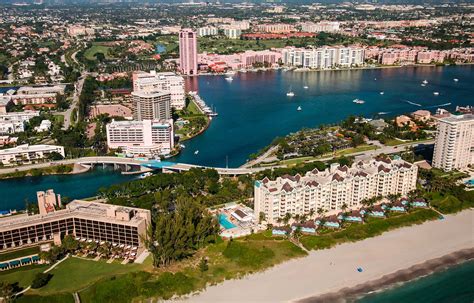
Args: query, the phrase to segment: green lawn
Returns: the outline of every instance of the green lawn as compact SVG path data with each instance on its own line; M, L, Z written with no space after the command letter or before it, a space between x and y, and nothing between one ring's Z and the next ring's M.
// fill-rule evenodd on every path
M444 214L455 213L474 206L474 191L466 191L461 198L461 199L452 195L443 195L439 193L436 193L429 195L428 200L431 206L439 211Z
M396 216L381 220L371 220L367 223L363 224L352 224L341 230L338 230L326 233L322 235L310 236L303 236L301 239L301 243L308 249L326 249L345 242L353 242L380 235L384 232L394 229L406 226L423 223L423 222L435 219L440 215L431 209L417 209L408 214Z
M55 115L53 116L56 122L60 123L64 123L64 116L62 115Z
M354 148L350 148L337 151L336 152L336 156L341 156L356 153L372 150L376 150L377 148L377 146L373 145L362 145Z
M25 256L31 255L39 253L39 247L37 246L33 247L31 247L23 249L21 249L9 252L3 253L0 254L0 261L3 261L18 258Z
M15 269L5 271L0 273L0 281L4 281L10 283L17 283L21 288L25 288L29 286L33 280L36 274L42 272L48 268L48 265L29 265L31 266L26 266Z
M408 143L397 139L390 139L388 140L384 143L384 145L389 146L394 146L406 143Z
M69 258L50 271L53 276L46 286L37 290L31 291L31 294L48 295L64 292L68 292L70 293L84 288L106 277L110 277L119 274L123 274L128 272L137 271L145 267L144 265L136 264L129 264L125 265L115 262L108 264L104 260L98 261L87 260L76 258Z
M92 45L90 48L85 51L84 55L87 60L95 61L96 59L95 55L98 53L103 53L106 59L111 59L111 58L108 53L110 47L99 45Z
M74 303L74 299L72 294L64 293L60 293L62 294L57 294L49 296L31 295L24 295L17 298L14 302L17 303L32 303L30 302L39 303Z

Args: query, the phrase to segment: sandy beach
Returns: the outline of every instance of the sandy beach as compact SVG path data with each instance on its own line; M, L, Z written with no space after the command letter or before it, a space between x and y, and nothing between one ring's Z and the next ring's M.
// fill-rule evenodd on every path
M201 293L187 299L192 302L260 302L317 301L318 296L329 294L343 289L347 291L351 288L364 288L363 285L371 284L375 285L385 278L394 279L397 273L406 274L406 270L411 267L417 270L425 264L435 264L443 263L446 259L437 259L450 255L450 262L455 263L456 257L469 258L474 247L474 210L467 210L459 214L446 216L444 220L431 221L421 225L403 228L388 232L380 236L353 243L342 244L331 249L311 252L307 257L290 261L277 266L264 272L248 276L242 279L226 281L218 285L209 287ZM362 268L362 272L357 271L358 266ZM424 272L419 270L418 276ZM460 254L461 249L466 251Z

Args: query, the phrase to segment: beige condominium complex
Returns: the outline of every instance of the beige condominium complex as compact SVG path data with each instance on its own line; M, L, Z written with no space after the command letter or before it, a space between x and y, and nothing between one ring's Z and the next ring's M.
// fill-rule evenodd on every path
M138 121L147 120L160 120L164 119L167 120L171 118L171 108L170 104L171 100L170 93L166 92L132 92L132 107L133 119Z
M457 170L462 170L474 163L474 114L465 114L463 115L452 115L445 118L439 119L437 127L434 151L432 166L446 171Z
M74 200L63 209L36 215L17 215L0 219L0 251L37 243L53 241L58 244L61 238L68 234L84 240L90 240L100 242L104 241L115 244L131 246L141 249L145 246L143 240L146 235L147 227L151 220L151 215L149 210L111 205L102 203ZM39 192L39 196L45 194Z
M360 161L350 167L340 166L336 163L324 171L313 170L308 172L303 176L298 175L294 176L285 175L272 181L267 178L255 182L254 190L255 194L254 210L257 217L262 211L269 223L276 223L277 218L282 218L288 213L292 215L301 215L308 214L312 209L315 213L319 208L327 211L340 210L345 203L350 208L360 207L362 200L378 196L386 196L390 194L400 194L404 195L416 188L417 166L400 159L393 160L386 158L376 158L366 162Z
M133 92L164 92L170 94L170 106L180 110L185 107L185 85L183 77L171 72L162 72L158 73L155 71L146 72L141 71L133 73Z

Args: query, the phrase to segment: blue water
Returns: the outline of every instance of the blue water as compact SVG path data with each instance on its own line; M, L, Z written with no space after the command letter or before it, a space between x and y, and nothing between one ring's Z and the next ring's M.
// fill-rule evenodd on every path
M465 183L469 185L474 185L474 179L470 179L472 180L469 180Z
M429 275L387 290L369 295L357 300L358 303L395 303L404 302L408 303L412 302L435 303L441 302L472 303L474 300L474 261L469 261L446 270Z
M236 227L237 226L230 222L225 214L219 214L218 216L219 224L225 228L226 229L231 229Z
M156 50L155 50L157 54L161 54L165 52L166 50L166 46L159 44L157 45L156 46Z
M90 172L76 175L56 175L37 177L29 177L10 179L0 181L0 210L7 210L14 209L19 210L24 209L27 201L36 203L36 192L50 189L54 189L56 193L60 194L64 197L68 197L73 199L77 199L90 197L96 194L99 188L108 186L137 178L137 175L121 175L119 172L108 169L98 168Z
M207 104L215 106L219 116L214 118L208 130L203 134L184 143L187 147L175 160L181 162L224 167L228 155L229 167L235 167L245 163L249 154L253 153L267 145L277 136L282 136L305 127L316 127L320 125L338 122L351 114L369 117L383 113L390 116L422 109L429 109L433 111L442 104L451 103L446 109L453 110L456 105L474 105L472 82L474 83L474 66L460 66L458 67L426 67L367 70L313 72L292 72L274 71L233 75L234 80L230 83L224 80L224 76L205 76L188 79L188 89L197 90ZM356 104L351 101L356 98L363 99L366 104ZM285 95L291 89L296 93L292 99ZM424 88L420 84L425 78L429 83ZM454 82L452 78L459 78L459 82ZM439 92L439 96L432 95L435 91ZM298 106L302 106L302 111L297 111ZM194 150L199 150L199 154L195 155ZM302 87L308 85L307 91ZM384 95L379 94L384 90Z
M0 87L0 94L6 93L7 91L11 89L16 90L20 87Z

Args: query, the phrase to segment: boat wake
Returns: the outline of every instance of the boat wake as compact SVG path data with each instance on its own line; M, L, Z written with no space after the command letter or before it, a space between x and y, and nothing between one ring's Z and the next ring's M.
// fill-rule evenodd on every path
M406 103L420 107L423 105L417 103L406 100L404 100Z
M433 108L437 107L448 106L452 104L453 103L448 102L450 103L446 103L437 105L430 106L426 108Z

